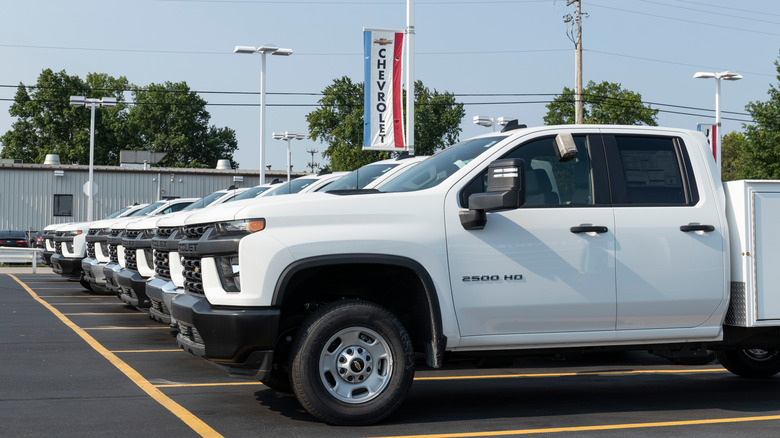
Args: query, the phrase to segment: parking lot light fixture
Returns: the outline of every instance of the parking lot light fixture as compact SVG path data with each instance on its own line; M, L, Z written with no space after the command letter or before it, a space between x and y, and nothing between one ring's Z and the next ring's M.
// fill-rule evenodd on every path
M290 56L294 50L287 48L282 48L272 45L267 44L258 47L252 46L235 46L234 53L245 54L261 53L261 59L260 92L261 97L260 108L260 137L259 178L260 185L265 183L265 145L264 141L265 123L265 109L266 105L265 90L265 74L266 54L271 54L281 56Z
M291 179L291 159L290 140L302 140L305 138L305 134L295 133L288 131L281 133L273 132L273 138L279 140L287 140L287 182L289 183Z
M722 138L721 121L720 96L720 84L721 80L735 81L744 78L741 74L724 70L723 72L696 72L692 78L715 79L716 83L715 105L716 125L717 135L713 136L715 156L716 162L719 169L721 166L721 142Z
M117 106L117 99L112 97L104 97L100 99L96 98L87 98L84 96L70 96L70 105L78 107L86 106L90 108L90 134L88 183L84 190L88 197L87 210L87 221L90 222L93 220L93 199L95 188L93 180L94 162L94 142L95 120L95 109L98 107L112 108Z

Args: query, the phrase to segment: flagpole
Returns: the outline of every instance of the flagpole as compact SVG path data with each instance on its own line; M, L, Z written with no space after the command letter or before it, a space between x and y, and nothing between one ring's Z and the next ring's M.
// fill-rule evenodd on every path
M407 49L406 56L407 60L406 83L406 104L407 108L406 115L406 128L407 137L406 142L410 156L414 156L414 105L415 101L414 78L414 36L415 32L414 19L414 0L407 0L407 26L406 31Z

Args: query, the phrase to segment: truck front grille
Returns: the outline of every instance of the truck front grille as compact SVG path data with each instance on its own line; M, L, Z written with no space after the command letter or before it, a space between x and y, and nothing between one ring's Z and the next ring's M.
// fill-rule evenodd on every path
M160 278L167 280L171 280L171 276L169 258L169 252L160 250L154 250L154 259L155 275Z
M136 256L136 250L133 248L124 248L125 268L131 271L138 271Z
M108 250L110 261L111 263L115 263L117 264L119 263L117 251L117 246L114 244L108 244Z
M95 243L93 242L87 242L86 245L86 251L87 257L92 258L96 258Z
M191 226L184 226L182 230L183 233L186 237L188 239L196 240L203 236L209 227L206 225L195 225Z
M201 259L197 257L183 257L182 261L183 267L184 285L186 292L198 295L204 295L204 290L202 282L201 267Z

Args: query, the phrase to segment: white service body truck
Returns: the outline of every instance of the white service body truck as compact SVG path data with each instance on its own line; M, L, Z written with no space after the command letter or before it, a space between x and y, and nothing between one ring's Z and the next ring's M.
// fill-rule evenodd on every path
M682 129L628 126L570 125L519 129L468 139L431 157L374 191L325 193L205 210L187 217L179 247L186 276L198 282L172 300L172 314L179 326L178 343L183 349L214 362L234 376L258 379L275 390L293 392L312 415L331 424L371 424L391 414L402 402L412 382L417 358L434 369L455 355L512 355L591 350L649 350L671 357L696 356L712 349L726 369L746 377L770 377L780 370L780 233L772 222L780 213L780 182L745 181L723 184L704 135Z

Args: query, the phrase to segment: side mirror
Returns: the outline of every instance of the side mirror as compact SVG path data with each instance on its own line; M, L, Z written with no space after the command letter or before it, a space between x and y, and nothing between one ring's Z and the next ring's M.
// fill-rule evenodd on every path
M464 229L483 229L486 222L485 212L515 209L525 204L525 165L523 159L503 159L492 162L488 170L487 190L483 193L475 193L469 196L469 211L460 212L460 219Z

